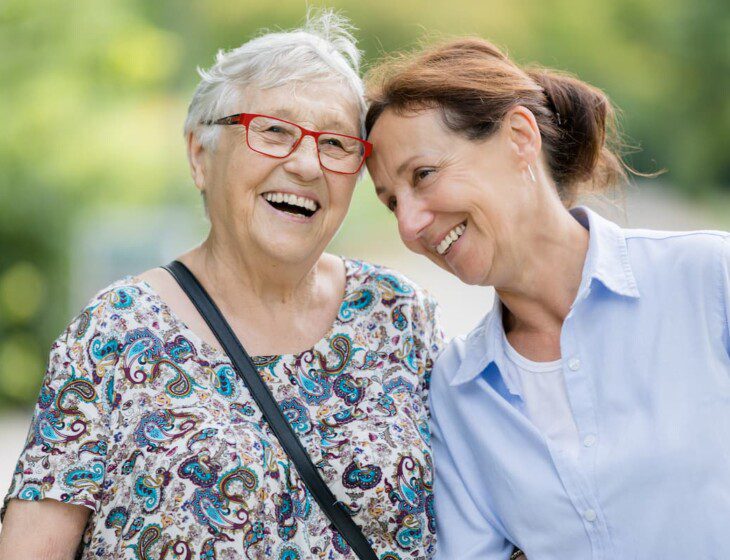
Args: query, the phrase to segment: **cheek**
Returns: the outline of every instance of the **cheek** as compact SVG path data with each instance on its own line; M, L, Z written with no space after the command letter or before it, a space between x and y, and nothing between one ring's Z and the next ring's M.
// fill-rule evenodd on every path
M443 174L431 185L425 185L421 192L420 196L428 209L435 213L442 213L463 212L473 206L475 199L480 193L480 189L469 177L456 174Z
M221 187L229 197L239 194L248 189L250 184L257 181L258 172L255 166L247 166L245 163L245 158L237 157L230 160L223 165L218 166L214 171L213 177L216 185Z
M356 183L356 179L351 178L347 176L341 176L331 179L328 183L328 193L330 205L333 208L346 212L353 196Z

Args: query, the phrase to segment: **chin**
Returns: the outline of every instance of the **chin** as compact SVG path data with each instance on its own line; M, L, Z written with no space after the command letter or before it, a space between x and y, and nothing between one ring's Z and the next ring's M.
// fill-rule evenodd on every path
M441 267L455 276L462 282L468 285L474 285L487 286L491 285L488 280L491 270L491 262L485 262L481 259L459 258L452 267L449 263L444 261L438 262Z

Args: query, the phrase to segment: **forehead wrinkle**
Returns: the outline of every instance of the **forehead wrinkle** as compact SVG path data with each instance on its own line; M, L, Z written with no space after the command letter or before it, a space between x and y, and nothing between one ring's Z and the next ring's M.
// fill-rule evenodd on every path
M357 135L352 126L347 124L343 121L336 117L331 115L327 115L319 119L319 126L316 127L317 131L325 131L355 136ZM300 115L288 108L280 107L279 108L265 109L263 114L273 117L278 118L299 124L301 119Z
M328 131L360 138L359 111L357 102L348 95L349 89L338 81L323 80L309 83L292 82L282 85L269 88L262 88L252 84L240 90L238 95L239 105L238 112L247 112L271 116L292 122L319 132ZM315 92L311 88L321 88ZM326 102L331 98L333 102ZM351 123L348 117L352 116Z

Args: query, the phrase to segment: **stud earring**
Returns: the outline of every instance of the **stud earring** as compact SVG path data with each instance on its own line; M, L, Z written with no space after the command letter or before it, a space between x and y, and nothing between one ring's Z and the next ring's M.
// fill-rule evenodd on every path
M528 163L528 166L527 166L530 177L532 181L536 183L536 177L530 165Z

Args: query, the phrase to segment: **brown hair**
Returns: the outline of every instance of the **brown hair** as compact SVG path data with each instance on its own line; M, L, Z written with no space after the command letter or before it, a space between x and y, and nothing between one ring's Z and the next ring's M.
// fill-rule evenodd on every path
M431 47L417 53L402 55L381 64L368 74L368 99L370 103L365 125L368 136L376 121L387 108L403 111L437 107L441 109L445 125L451 130L473 140L484 139L496 131L507 112L517 105L524 106L534 114L541 133L546 160L560 196L566 205L572 204L583 191L603 191L625 180L627 168L618 153L619 140L615 112L607 96L600 90L568 74L536 67L522 69L490 42L477 38L462 38Z

